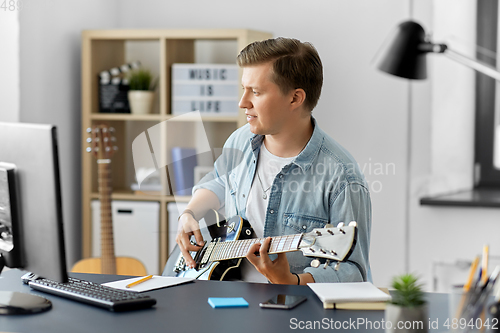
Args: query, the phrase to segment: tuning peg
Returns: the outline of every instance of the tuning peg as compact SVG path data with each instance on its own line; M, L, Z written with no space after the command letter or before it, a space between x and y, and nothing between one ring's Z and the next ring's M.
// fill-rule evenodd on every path
M109 147L107 147L105 148L106 152L108 152L112 149Z
M349 226L353 227L357 227L357 222L355 221L351 221L349 224Z
M323 267L325 269L329 266L330 262L330 259L327 259Z
M117 151L119 149L117 148L119 147L115 146L113 147L114 151Z
M105 127L103 127L102 130L103 133L107 133L108 129Z
M100 141L99 137L96 137L95 140L95 142L99 142Z
M109 130L112 134L113 133L115 132L115 128L114 127L110 127Z
M90 127L89 127L86 129L87 133L91 133L92 132L92 128Z
M104 137L103 140L104 142L108 142L109 140L109 138L108 137Z
M340 222L339 224L338 222L337 228L342 228L344 226L344 222Z
M90 137L86 139L87 144L88 143L91 143L92 141L92 139Z
M337 262L335 266L334 265L334 270L337 271L338 271L338 270L340 266L340 262Z
M313 259L315 260L312 260L310 264L312 266L310 267L316 268L320 266L320 261L317 259Z
M95 147L94 150L96 152L100 151L99 150L99 147Z
M115 139L117 138L113 136L112 138L111 136L111 141L114 142L118 141Z
M90 153L91 151L92 153L92 149L89 147L87 147L86 150L86 152Z

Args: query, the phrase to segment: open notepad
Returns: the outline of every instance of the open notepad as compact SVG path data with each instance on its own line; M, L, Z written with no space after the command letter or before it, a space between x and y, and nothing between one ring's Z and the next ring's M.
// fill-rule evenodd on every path
M127 291L137 292L141 292L153 290L172 286L177 285L195 280L192 278L175 277L161 276L154 275L151 279L129 288L126 287L127 285L143 278L144 277L137 277L121 280L116 281L102 284L104 286Z
M308 286L313 290L323 303L325 309L330 309L334 308L339 309L352 309L375 310L383 310L387 301L391 300L391 297L386 289L382 290L376 287L372 284L368 282L355 282L351 283L308 283Z

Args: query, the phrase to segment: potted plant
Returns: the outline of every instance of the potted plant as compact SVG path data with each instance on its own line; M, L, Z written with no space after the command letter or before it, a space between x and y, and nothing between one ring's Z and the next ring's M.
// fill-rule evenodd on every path
M424 295L421 284L418 284L418 278L412 274L405 274L394 277L392 284L394 290L391 292L392 300L388 302L385 312L386 328L386 332L428 332L427 304Z
M154 91L156 87L157 80L152 78L153 77L149 70L143 69L136 69L138 70L131 71L128 77L129 85L128 98L132 114L146 114L151 113L154 100Z

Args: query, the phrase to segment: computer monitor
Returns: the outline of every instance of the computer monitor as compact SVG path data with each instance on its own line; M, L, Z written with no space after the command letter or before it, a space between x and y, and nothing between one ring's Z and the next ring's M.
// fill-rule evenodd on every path
M15 123L0 123L0 261L4 262L7 267L20 268L34 273L40 276L61 282L67 282L68 278L66 266L63 227L57 136L56 126L50 125Z

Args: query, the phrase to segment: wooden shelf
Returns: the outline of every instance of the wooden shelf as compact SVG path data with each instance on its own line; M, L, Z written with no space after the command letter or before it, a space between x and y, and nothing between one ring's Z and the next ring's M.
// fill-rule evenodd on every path
M120 121L162 121L165 117L158 114L142 115L124 114L118 113L114 114L110 113L94 113L90 115L90 120L97 120Z
M118 113L114 114L110 113L95 113L90 115L90 120L111 121L151 121L158 122L167 120L172 121L187 122L192 121L196 121L200 118L186 118L180 119L175 115L163 115L155 114L145 115L123 114ZM202 116L201 119L204 122L238 122L239 120L238 116L217 116Z
M128 191L124 190L122 191L113 191L112 196L112 200L121 200L144 201L150 201L173 202L189 202L192 196L183 196L163 195L155 194L139 193L135 193L132 191ZM91 199L99 199L99 193L93 192L91 195Z

